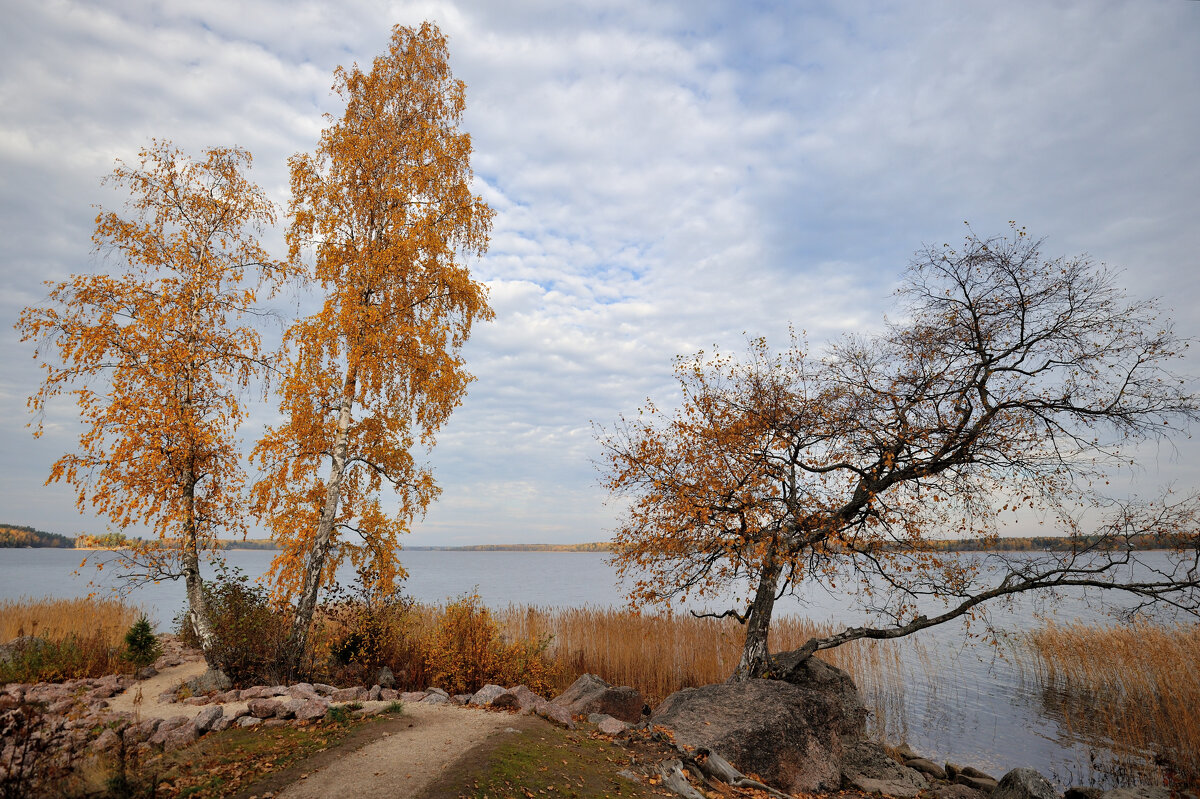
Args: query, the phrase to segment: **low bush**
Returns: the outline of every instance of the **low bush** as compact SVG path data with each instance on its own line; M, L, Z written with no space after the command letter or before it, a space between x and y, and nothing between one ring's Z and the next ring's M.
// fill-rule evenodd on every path
M243 572L218 565L216 576L205 584L207 618L214 632L214 643L206 655L230 680L235 687L245 687L256 684L275 684L286 680L291 662L287 650L288 619L274 609L265 588L252 582ZM199 647L199 643L185 615L181 614L177 619L180 638L189 645Z

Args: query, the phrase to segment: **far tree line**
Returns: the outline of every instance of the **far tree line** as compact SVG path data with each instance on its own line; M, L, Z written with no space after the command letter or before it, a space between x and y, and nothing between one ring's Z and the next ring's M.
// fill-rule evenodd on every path
M1084 535L1079 537L1045 536L1031 537L1007 536L988 539L966 539L932 540L928 544L931 549L950 552L993 551L1068 551L1072 548L1111 545L1103 536ZM20 525L0 524L0 548L107 548L120 549L145 543L118 533L95 535L85 534L73 537ZM613 542L602 541L571 544L504 544L449 546L407 546L409 551L493 551L588 552L607 553L615 551ZM1178 546L1178 537L1162 533L1149 533L1131 537L1128 545L1135 550L1172 550ZM279 549L272 539L217 539L213 548L228 550L235 549L268 550Z

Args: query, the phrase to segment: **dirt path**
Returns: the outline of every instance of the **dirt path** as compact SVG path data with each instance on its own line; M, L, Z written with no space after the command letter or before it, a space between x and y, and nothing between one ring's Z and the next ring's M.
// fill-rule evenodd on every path
M407 703L401 717L389 721L378 731L379 739L362 744L360 740L340 751L335 749L271 776L256 788L277 791L272 795L289 799L319 799L336 796L370 799L414 796L441 777L444 771L494 735L520 734L543 721L534 717L455 706ZM206 671L204 660L192 660L163 670L155 676L140 682L109 700L111 710L135 713L141 718L194 717L206 706L159 702L159 695ZM244 708L246 701L225 703L226 714ZM387 703L366 702L361 704L375 710Z
M343 796L359 799L388 799L414 796L442 775L446 769L492 736L519 734L541 720L533 718L447 705L425 705L418 703L405 705L400 728L383 732L379 740L361 747L345 756L333 759L313 772L299 778L276 796L282 799L322 799L326 797Z

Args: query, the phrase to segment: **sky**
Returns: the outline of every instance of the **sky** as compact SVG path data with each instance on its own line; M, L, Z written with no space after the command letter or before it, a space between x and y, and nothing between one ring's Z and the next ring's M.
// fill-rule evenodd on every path
M254 154L253 177L282 209L288 201L286 159L313 148L329 114L343 110L330 88L336 65L367 64L386 48L392 26L434 21L448 37L453 72L468 85L463 128L472 135L476 189L496 210L490 249L471 269L489 288L496 319L477 328L463 353L477 380L427 455L443 493L405 542L418 545L605 541L619 523L621 504L602 489L594 425L610 425L651 398L669 408L677 397L672 358L715 346L736 353L754 336L784 347L792 325L817 347L843 334L879 331L909 260L921 245L962 242L967 221L980 236L1004 234L1011 219L1045 241L1048 256L1085 254L1120 271L1119 281L1133 297L1162 297L1182 336L1200 337L1200 3L1177 0L871 2L420 2L7 0L0 53L0 521L71 535L105 531L105 521L74 508L74 491L64 484L43 485L54 459L72 447L80 427L69 402L50 408L43 438L33 439L24 402L41 381L32 348L13 328L23 307L45 302L45 281L112 267L91 250L94 205L117 209L122 199L100 183L118 158L130 161L151 138L169 139L196 156L210 146L240 145ZM1147 450L1138 485L1193 489L1200 484L1200 448L1185 440ZM240 433L248 448L273 411L256 403ZM263 240L282 256L284 221ZM1182 368L1200 375L1194 356Z

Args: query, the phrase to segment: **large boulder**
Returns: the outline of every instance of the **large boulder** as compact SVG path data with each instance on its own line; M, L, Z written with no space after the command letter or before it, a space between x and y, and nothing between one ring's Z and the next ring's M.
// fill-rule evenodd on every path
M865 731L865 712L855 692L846 693L842 680L818 667L817 673L829 678L801 685L779 680L757 679L681 690L668 697L655 711L650 722L673 729L677 743L716 751L744 773L757 775L767 783L793 794L838 790L841 782L840 761L845 750L859 741Z
M592 713L602 713L627 722L635 723L641 720L644 699L636 689L627 686L615 687L593 674L583 674L560 695L552 700L555 704L563 706L573 715L588 715Z
M992 799L1058 799L1059 795L1057 789L1042 775L1032 768L1020 767L1011 770L1003 776L991 794Z

